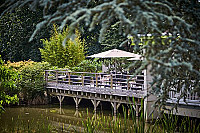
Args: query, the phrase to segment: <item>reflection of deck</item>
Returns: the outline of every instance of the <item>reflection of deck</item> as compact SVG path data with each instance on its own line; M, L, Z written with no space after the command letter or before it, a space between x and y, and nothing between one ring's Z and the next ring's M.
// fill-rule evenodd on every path
M47 90L48 88L48 93L52 95L57 96L60 102L60 105L65 96L69 97L73 97L74 100L76 104L76 108L78 109L78 106L82 98L83 99L90 99L92 102L94 106L94 110L96 113L96 108L99 104L101 101L105 101L110 102L112 106L114 109L114 114L116 114L118 107L122 104L128 104L132 105L135 110L137 115L140 112L141 100L145 95L143 85L144 87L144 76L140 75L136 77L133 77L133 75L112 74L94 73L69 72L63 71L58 71L48 70L50 71L45 71L46 85ZM133 99L134 96L134 101Z

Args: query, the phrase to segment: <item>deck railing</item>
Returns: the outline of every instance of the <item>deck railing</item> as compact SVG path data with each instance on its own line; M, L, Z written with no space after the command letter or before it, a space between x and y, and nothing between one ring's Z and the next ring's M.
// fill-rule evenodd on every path
M47 85L47 86L51 84L66 84L80 86L85 86L103 88L107 88L119 90L129 90L134 93L143 93L147 91L144 87L144 75L136 75L138 76L123 74L114 74L100 73L80 72L72 72L64 70L46 70L45 73L45 78ZM182 98L179 100L179 104L200 106L200 98L198 94L196 93L190 93L188 92L186 97L184 98L186 99ZM169 99L166 101L169 103L176 103L183 92L179 91L179 93L176 88L169 92Z
M185 98L180 98L182 94L183 90L184 92L184 87L179 91L177 91L177 88L173 88L172 91L169 92L169 100L166 102L171 103L176 103L178 100L179 98L179 102L180 104L191 105L200 106L200 98L197 92L191 92L193 93L189 92L186 92L187 96L186 94Z
M52 82L59 83L63 83L71 85L87 86L96 87L102 88L100 87L107 88L117 89L134 90L144 90L144 75L138 75L136 76L124 74L115 74L99 73L81 72L60 71L58 71L60 70L46 70L45 73L45 77L46 83Z

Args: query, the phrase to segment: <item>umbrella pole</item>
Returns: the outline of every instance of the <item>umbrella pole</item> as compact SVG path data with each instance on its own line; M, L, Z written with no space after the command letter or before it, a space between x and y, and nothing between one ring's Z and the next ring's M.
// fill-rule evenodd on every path
M116 59L114 59L115 61L115 76L117 72L116 66L117 67L116 63Z

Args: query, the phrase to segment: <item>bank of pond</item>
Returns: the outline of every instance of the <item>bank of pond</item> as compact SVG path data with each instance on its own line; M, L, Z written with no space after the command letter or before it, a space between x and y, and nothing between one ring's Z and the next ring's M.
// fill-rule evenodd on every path
M55 103L50 105L32 106L26 106L6 107L5 110L6 110L0 117L0 133L22 133L26 132L31 133L48 133L53 132L57 133L72 132L103 133L107 132L116 133L156 133L165 132L169 133L174 132L195 133L199 133L200 127L199 119L192 118L186 117L181 117L170 115L165 114L162 119L160 119L150 122L145 122L143 111L138 118L135 116L135 112L127 106L121 106L116 117L113 116L112 112L112 108L108 107L104 109L99 108L96 115L94 114L92 106L87 108L84 105L80 107L78 111L75 109L74 105L63 105L61 110L58 105L59 104Z

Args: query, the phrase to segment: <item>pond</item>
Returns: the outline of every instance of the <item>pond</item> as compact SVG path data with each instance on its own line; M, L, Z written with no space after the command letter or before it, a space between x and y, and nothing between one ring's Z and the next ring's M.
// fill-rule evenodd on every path
M96 115L94 115L92 106L88 106L89 108L82 106L80 107L78 113L76 110L74 105L63 105L61 111L58 104L51 104L53 105L37 106L27 106L7 107L5 113L0 115L0 133L46 133L50 132L55 133L70 132L93 132L94 130L99 133L110 132L144 132L148 133L155 132L155 133L160 132L172 132L175 130L178 132L187 132L195 133L200 131L200 124L197 119L190 119L186 117L179 119L180 118L175 116L169 117L160 121L154 122L157 124L149 123L145 123L143 117L136 118L134 116L130 118L128 116L130 110L122 111L122 107L120 111L119 109L118 115L116 118L112 116L112 109L107 106L109 108L103 110L99 108Z
M5 108L6 110L0 117L0 131L3 132L7 133L14 132L50 132L48 131L55 132L84 132L84 127L87 126L83 124L87 119L89 115L90 118L94 118L93 110L91 107L88 109L84 107L80 107L78 113L75 109L74 105L66 105L62 106L62 108L60 111L59 105L46 105L44 106L29 106L9 107ZM109 120L112 121L112 111L110 110L103 110L103 115L99 113L102 111L98 111L97 117L98 116L104 117L104 120ZM110 124L109 121L106 122Z

